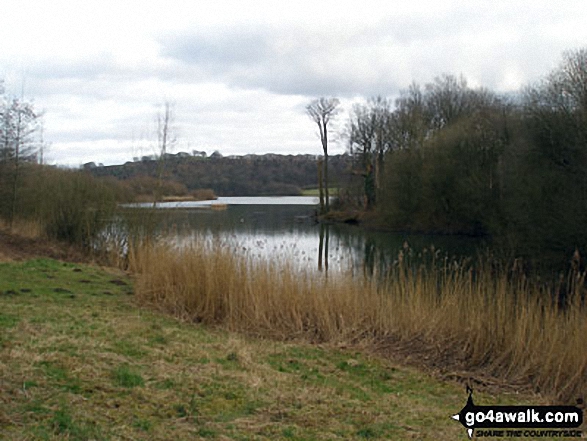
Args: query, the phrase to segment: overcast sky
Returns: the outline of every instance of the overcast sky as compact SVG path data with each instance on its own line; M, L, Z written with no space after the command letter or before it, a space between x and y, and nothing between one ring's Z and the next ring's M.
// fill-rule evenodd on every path
M561 62L562 52L587 46L587 0L513 0L307 1L194 1L158 0L126 1L2 0L0 7L0 78L4 78L9 93L33 99L37 109L45 111L44 138L50 145L48 156L51 162L76 166L91 161L107 164L123 163L135 157L154 153L155 117L166 101L174 103L177 144L173 151L218 150L224 155L255 153L321 153L314 123L304 114L304 106L317 96L338 96L347 110L353 101L376 95L394 97L413 82L423 84L443 73L463 75L472 86L481 86L500 92L514 91L543 78ZM343 142L332 146L333 153L345 151ZM341 127L345 119L344 113L339 119Z

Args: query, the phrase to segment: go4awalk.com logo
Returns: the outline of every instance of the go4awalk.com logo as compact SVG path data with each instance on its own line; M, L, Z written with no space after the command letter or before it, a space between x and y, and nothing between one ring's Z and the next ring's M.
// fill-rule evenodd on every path
M485 437L523 437L536 439L548 437L559 438L578 438L582 436L581 431L577 429L583 423L583 411L575 406L478 406L473 403L472 390L468 389L469 395L466 405L459 413L452 416L454 420L458 421L466 428L470 440L475 432L476 438Z

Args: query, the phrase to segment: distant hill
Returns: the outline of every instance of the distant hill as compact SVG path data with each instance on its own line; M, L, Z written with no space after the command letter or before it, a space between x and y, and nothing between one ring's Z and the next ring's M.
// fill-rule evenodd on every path
M178 182L185 185L190 190L210 188L219 196L280 195L297 195L304 189L317 187L317 155L282 155L272 154L223 157L217 153L205 158L199 151L193 155L183 152L175 154L166 154L164 160L164 179ZM122 165L106 166L97 166L93 163L84 164L84 168L96 177L112 176L123 181L141 176L157 177L159 159L152 157L144 157L133 162L128 162ZM351 158L347 155L334 155L329 157L329 170L331 187L336 187L344 178L350 168Z

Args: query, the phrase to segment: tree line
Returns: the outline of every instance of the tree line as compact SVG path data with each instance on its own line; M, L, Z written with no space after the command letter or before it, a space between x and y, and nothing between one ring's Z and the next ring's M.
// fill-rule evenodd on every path
M376 97L352 107L343 133L353 160L353 171L341 193L341 203L347 208L355 207L375 213L381 222L393 229L408 231L489 235L505 248L527 253L572 252L576 248L583 250L587 244L587 122L587 48L565 53L562 63L541 81L512 94L499 94L484 88L471 88L464 77L441 75L423 86L414 83L394 101L384 97Z
M167 157L162 175L165 185L174 183L184 187L188 193L198 189L210 189L219 196L300 195L303 189L316 188L317 174L316 156L312 155L249 155L236 158L215 156L205 158L195 157ZM101 177L112 176L134 187L137 181L146 182L157 176L158 161L138 161L120 165L92 168L87 171L94 176ZM349 155L333 155L331 159L331 172L330 181L333 186L342 181L349 169L351 161Z
M330 187L338 187L338 206L364 210L374 214L386 227L407 231L454 233L491 236L497 244L509 249L537 254L584 251L587 243L587 124L587 48L565 53L559 66L542 80L515 93L503 95L484 88L471 88L464 77L443 74L425 85L412 84L394 100L380 96L352 106L342 134L347 143L348 154L328 156L328 122L337 115L339 103L335 98L313 100L306 108L306 112L320 128L323 161L310 156L251 156L240 158L179 158L167 160L164 170L156 160L97 168L83 174L97 177L113 176L123 181L138 176L178 182L189 190L211 187L217 195L298 194L302 188L315 187L317 178L327 197ZM41 114L30 101L7 95L0 81L0 217L9 221L39 211L41 190L51 187L38 182L42 174L35 167L42 163ZM124 198L114 182L109 182L106 199L111 206L115 194ZM79 180L80 188L101 187ZM57 180L57 172L48 172L42 176ZM90 207L84 211L90 216L98 211ZM324 197L324 210L328 211L329 198ZM62 184L55 184L55 194L59 193Z

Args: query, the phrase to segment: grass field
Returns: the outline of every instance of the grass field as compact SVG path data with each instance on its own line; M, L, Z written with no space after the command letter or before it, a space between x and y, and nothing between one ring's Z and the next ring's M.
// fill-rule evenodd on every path
M96 267L41 259L20 263L0 263L0 440L78 440L289 439L293 440L352 439L384 439L407 440L467 439L463 427L449 418L465 405L466 393L461 385L443 382L420 372L362 352L325 345L255 339L198 324L186 323L136 304L131 280L122 273ZM538 401L536 397L508 395L492 396L476 393L476 404L527 403Z

